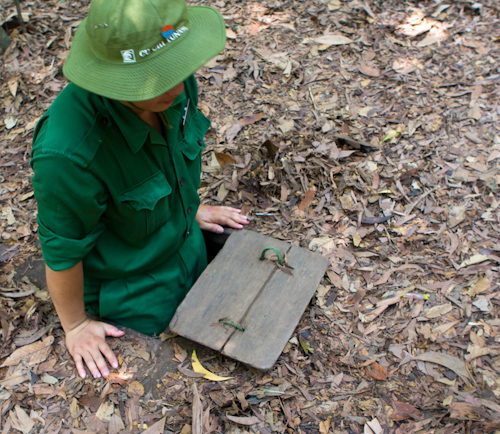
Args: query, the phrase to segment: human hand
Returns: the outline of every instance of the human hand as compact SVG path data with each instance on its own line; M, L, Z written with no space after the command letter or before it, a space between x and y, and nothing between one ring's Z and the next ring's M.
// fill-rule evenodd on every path
M113 326L105 323L89 319L88 319L73 329L66 332L66 345L75 362L78 373L82 379L86 377L86 373L83 361L90 371L94 378L106 377L109 373L109 370L105 358L113 368L118 368L118 362L114 354L106 342L105 337L107 336L120 337L124 335L124 332Z
M237 229L241 229L245 225L249 223L247 218L245 215L241 215L241 210L234 208L222 206L216 206L200 205L196 216L196 220L202 230L206 230L217 233L223 233L224 231L222 225Z

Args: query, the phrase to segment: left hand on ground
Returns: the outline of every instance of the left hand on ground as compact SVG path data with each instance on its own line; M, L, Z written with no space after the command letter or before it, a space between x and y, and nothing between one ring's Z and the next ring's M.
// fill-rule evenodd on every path
M237 229L241 229L245 225L249 223L247 218L245 215L241 215L241 210L234 208L222 206L218 206L200 205L197 212L196 219L201 229L217 233L223 233L224 231L222 225Z

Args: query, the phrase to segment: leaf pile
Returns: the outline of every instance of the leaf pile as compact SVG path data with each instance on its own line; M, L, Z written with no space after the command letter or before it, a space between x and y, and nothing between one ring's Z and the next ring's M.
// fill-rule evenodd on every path
M22 1L22 8L28 19L27 33L14 26L15 2L5 0L0 17L13 42L0 62L2 114L0 153L0 311L2 339L0 345L0 430L28 432L169 432L398 433L494 432L500 429L500 322L499 313L500 211L499 207L500 109L500 9L494 0L445 2L328 0L238 2L234 0L210 3L224 14L228 39L227 49L198 72L201 110L213 120L203 159L201 197L204 202L242 207L255 231L316 250L330 259L327 275L273 370L258 373L210 351L199 353L202 366L217 377L233 377L223 382L204 380L188 360L189 343L173 337L162 343L133 336L111 342L122 365L105 380L78 379L64 345L63 335L46 292L15 275L21 264L39 255L35 206L30 183L29 142L36 121L66 83L60 71L74 31L85 15L89 1ZM154 375L166 347L173 350L174 368Z

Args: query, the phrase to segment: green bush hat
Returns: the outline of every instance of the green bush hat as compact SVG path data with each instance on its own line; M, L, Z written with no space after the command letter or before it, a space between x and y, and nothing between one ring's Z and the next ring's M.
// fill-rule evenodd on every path
M183 0L93 0L87 17L82 21L75 34L69 54L63 68L64 75L76 85L88 91L112 99L126 101L141 101L151 99L161 95L176 86L224 49L226 38L225 23L220 13L214 8L202 6L187 6Z

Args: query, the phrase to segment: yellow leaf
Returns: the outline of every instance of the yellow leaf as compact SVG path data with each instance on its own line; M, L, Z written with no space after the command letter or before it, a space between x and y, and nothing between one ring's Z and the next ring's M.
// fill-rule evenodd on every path
M192 367L195 372L205 374L204 378L213 381L225 381L232 378L234 377L221 377L207 370L202 366L197 357L196 352L197 351L193 350L192 357Z
M353 243L355 247L359 247L360 244L362 240L361 236L358 234L356 233L352 235Z
M388 134L379 142L382 143L386 141L400 136L401 134L401 133L395 130L390 130Z
M314 350L310 343L304 338L300 335L299 336L299 342L305 354L312 353L314 352Z

